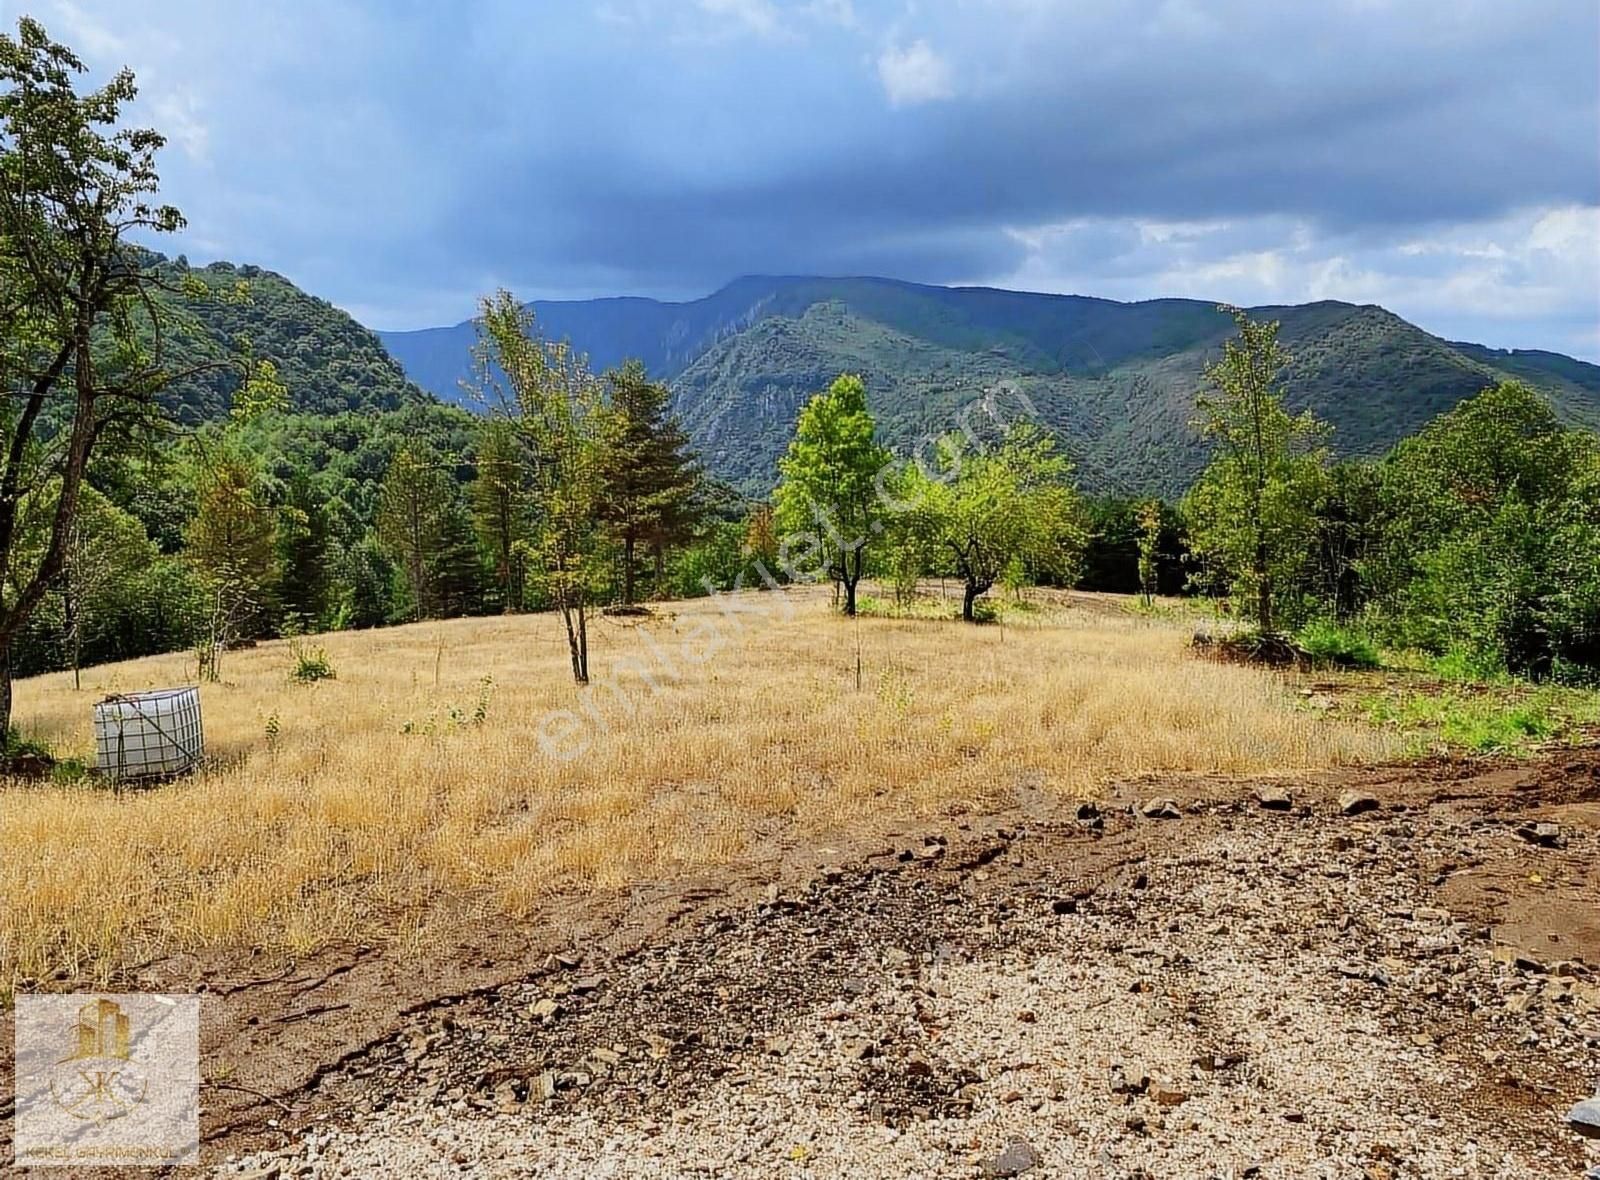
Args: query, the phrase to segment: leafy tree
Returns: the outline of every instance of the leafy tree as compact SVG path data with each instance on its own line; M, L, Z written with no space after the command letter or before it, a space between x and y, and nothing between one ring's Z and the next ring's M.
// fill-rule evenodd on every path
M1320 607L1320 612L1340 621L1351 619L1360 611L1372 591L1365 571L1378 544L1381 519L1381 473L1375 464L1353 460L1333 464L1328 470L1314 508L1314 545L1305 570L1304 593Z
M0 34L0 443L0 584L8 588L0 599L0 735L9 731L11 704L10 645L62 571L67 556L86 471L98 440L148 422L153 395L173 377L160 363L161 321L150 314L152 279L124 235L131 232L171 232L184 224L176 208L156 204L155 155L164 142L154 130L111 129L136 93L133 76L122 70L100 89L80 96L73 84L85 68L69 48L51 41L41 25L24 16L14 37ZM45 540L29 570L18 567L19 511L24 501L49 485L56 488ZM56 435L49 447L40 445L46 432Z
M1402 640L1436 651L1463 647L1484 663L1497 663L1515 672L1546 675L1565 665L1600 666L1600 496L1600 440L1592 433L1564 428L1546 401L1523 384L1506 381L1461 404L1397 446L1383 463L1381 540L1362 566L1375 597L1398 621Z
M912 498L906 501L897 501L884 523L883 542L875 554L876 574L890 583L897 604L905 605L914 599L920 578L939 566L942 554L938 520L932 514L938 507L912 487L910 493ZM885 481L892 492L908 488L906 477L897 481L891 478Z
M1160 501L1152 500L1140 505L1138 512L1138 556L1137 565L1140 594L1143 602L1147 607L1153 604L1158 582L1158 560L1162 526L1162 514Z
M704 595L713 590L729 590L738 585L760 588L766 583L750 576L753 559L746 549L749 525L738 521L716 520L709 523L695 541L673 553L668 569L670 586L674 596L686 598Z
M942 480L913 465L904 470L896 498L911 506L927 532L926 539L942 553L964 585L962 618L974 622L976 600L994 586L1016 562L1028 576L1073 580L1088 533L1076 491L1069 482L1070 464L1054 450L1053 441L1026 423L1012 428L999 448L986 451L970 450L961 435L950 436L941 444Z
M769 504L759 503L752 506L745 516L743 553L753 566L757 564L774 580L781 576L779 568L780 542L774 510ZM765 587L765 580L759 580L756 588Z
M79 95L74 84L86 68L67 46L53 42L38 22L23 16L14 37L0 34L0 471L0 734L8 731L11 709L10 651L17 636L65 566L86 474L97 449L130 443L160 425L159 395L174 382L231 366L213 350L196 364L174 367L164 353L171 331L183 318L173 298L205 294L189 284L169 284L154 268L155 255L127 240L128 235L173 232L184 224L177 209L157 202L156 155L165 142L157 131L121 126L123 111L137 96L133 75L123 69L98 90ZM56 488L43 544L28 569L17 564L21 506L47 486ZM251 367L235 398L248 404L257 393L282 391L274 373Z
M1253 321L1239 309L1230 309L1239 335L1225 344L1223 358L1206 370L1208 390L1198 400L1201 433L1214 444L1213 457L1185 501L1192 547L1200 560L1226 584L1261 629L1270 633L1276 625L1276 596L1280 586L1298 574L1314 530L1313 507L1327 456L1316 445L1324 431L1309 413L1293 417L1285 407L1279 376L1288 360L1276 342L1278 323Z
M1153 594L1181 594L1189 578L1187 541L1178 511L1157 499L1084 496L1083 507L1090 533L1081 561L1079 587L1090 590L1128 594L1143 594L1140 566L1141 548L1148 522L1144 517L1152 504L1159 521L1159 533L1155 541Z
M611 416L611 435L605 458L601 511L622 552L623 602L635 601L636 552L646 546L654 554L656 575L659 583L667 548L687 540L705 512L700 501L701 474L689 450L688 438L677 419L669 413L670 392L666 386L649 380L641 363L633 360L605 374Z
M890 454L876 441L874 421L866 405L865 387L860 377L846 374L835 379L826 392L814 396L800 414L794 437L780 465L782 479L775 494L779 531L788 539L804 537L814 540L826 573L844 592L843 611L848 616L855 615L857 587L865 569L868 549L876 535L882 531L885 509L878 485L879 475L889 464Z
M540 512L531 548L538 587L553 602L563 619L575 683L588 684L587 612L605 568L601 523L609 424L600 384L590 373L584 360L565 343L544 342L537 334L533 315L504 290L481 303L477 360L484 391L515 428L527 459L534 498Z
M90 487L83 490L82 499L74 520L58 589L63 609L63 628L75 689L81 687L80 673L86 633L92 635L109 620L129 611L130 589L137 585L141 574L155 562L157 554L141 523Z

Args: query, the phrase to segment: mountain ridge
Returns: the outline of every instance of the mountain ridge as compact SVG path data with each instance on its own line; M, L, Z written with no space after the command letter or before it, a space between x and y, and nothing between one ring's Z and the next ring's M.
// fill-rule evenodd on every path
M1125 302L1087 295L1023 292L985 286L942 287L872 276L747 275L699 299L673 302L632 296L530 303L545 334L571 340L601 370L633 356L674 389L674 404L713 472L755 495L768 489L799 406L840 371L861 371L886 438L900 447L953 425L961 406L995 383L1011 382L1037 406L1046 424L1061 434L1086 486L1097 491L1176 494L1204 462L1204 448L1189 425L1204 369L1234 328L1217 303L1177 297ZM1284 382L1292 409L1310 409L1334 427L1332 445L1339 454L1374 456L1481 388L1511 377L1534 384L1569 421L1600 428L1600 366L1545 350L1506 350L1436 337L1379 305L1324 301L1247 308L1254 317L1278 319L1289 362ZM377 335L412 380L448 401L463 401L456 381L467 372L472 323Z

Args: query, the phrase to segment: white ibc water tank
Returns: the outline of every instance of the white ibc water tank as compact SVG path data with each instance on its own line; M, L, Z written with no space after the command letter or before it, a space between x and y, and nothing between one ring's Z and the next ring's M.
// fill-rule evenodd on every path
M109 696L94 706L94 731L97 771L114 779L138 779L177 774L197 766L204 751L198 688L190 687Z

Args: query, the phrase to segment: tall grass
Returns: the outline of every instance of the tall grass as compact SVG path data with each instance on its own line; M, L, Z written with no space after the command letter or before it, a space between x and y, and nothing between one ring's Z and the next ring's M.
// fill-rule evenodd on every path
M116 795L98 785L0 785L0 981L104 978L119 965L182 948L262 946L303 952L329 940L402 938L463 915L515 920L552 891L602 889L697 870L744 855L761 839L863 833L887 822L1005 805L1023 781L1071 796L1117 778L1155 771L1242 772L1335 764L1386 754L1394 739L1296 710L1281 681L1263 672L1189 659L1185 627L1075 610L1036 611L1023 628L880 620L846 621L828 612L825 594L801 591L793 617L728 623L717 601L679 603L649 620L603 621L595 636L587 752L567 761L541 747L539 725L548 711L580 709L559 627L546 616L462 620L324 637L339 678L297 685L284 676L286 645L270 644L229 656L226 682L201 686L210 769L186 781ZM65 753L88 753L90 703L101 694L191 681L188 657L168 656L89 670L81 693L61 674L18 684L18 724ZM685 657L718 635L722 647L701 663ZM624 658L637 662L613 692L610 669ZM776 596L750 593L741 602L774 612Z

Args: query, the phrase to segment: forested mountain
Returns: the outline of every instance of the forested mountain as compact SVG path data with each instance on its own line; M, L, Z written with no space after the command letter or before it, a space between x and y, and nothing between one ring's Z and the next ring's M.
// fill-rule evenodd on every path
M712 472L751 491L766 491L801 404L843 370L864 375L873 411L891 443L907 445L925 432L950 429L958 408L995 382L1012 381L1062 433L1087 488L1104 491L1181 491L1198 471L1204 452L1190 425L1202 370L1233 326L1211 303L1173 298L1136 303L978 288L946 288L873 278L746 277L701 300L673 304L640 298L534 302L532 306L547 335L570 338L601 369L632 355L673 386L677 407ZM1278 319L1292 363L1286 376L1291 408L1312 410L1335 428L1331 444L1340 454L1377 455L1459 401L1510 375L1546 392L1565 419L1600 426L1600 367L1552 353L1498 350L1443 341L1378 306L1329 302L1251 309L1251 315ZM448 400L460 400L474 331L468 322L449 328L378 334L414 381Z
M1138 303L978 288L944 288L873 278L746 277L701 300L675 304L636 297L533 303L543 333L571 339L600 371L635 357L674 391L674 405L711 472L751 493L766 493L801 405L842 371L861 373L880 426L890 444L906 448L926 434L948 431L975 396L1002 383L1026 396L1062 438L1086 489L1107 492L1182 492L1199 469L1205 452L1191 424L1201 373L1233 326L1212 303L1168 298ZM1251 309L1251 315L1281 320L1290 408L1312 410L1335 429L1330 443L1340 454L1378 455L1444 410L1509 375L1540 388L1569 421L1600 427L1600 367L1557 354L1444 341L1379 307L1329 302ZM295 410L322 415L390 410L427 399L424 388L446 401L471 404L461 384L470 375L471 323L414 332L376 333L272 271L222 262L193 269L181 258L160 263L170 284L199 279L207 296L172 297L180 325L166 343L175 370L248 346L253 356L274 362ZM212 420L225 412L238 368L221 367L174 383L163 396L180 421Z
M384 348L377 335L333 305L302 290L282 275L254 266L217 262L202 268L190 267L183 257L170 260L152 254L169 293L162 296L171 307L163 356L169 370L179 372L239 355L246 347L253 358L274 363L295 411L325 414L369 410L392 410L425 397ZM242 375L237 365L220 364L173 382L162 393L163 402L178 421L188 423L214 419L224 414Z

